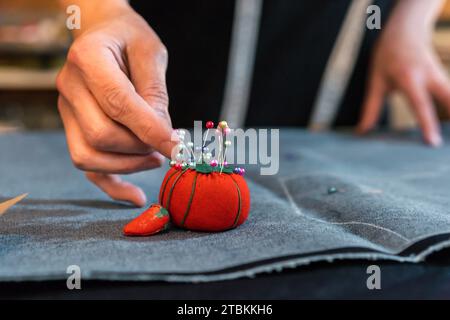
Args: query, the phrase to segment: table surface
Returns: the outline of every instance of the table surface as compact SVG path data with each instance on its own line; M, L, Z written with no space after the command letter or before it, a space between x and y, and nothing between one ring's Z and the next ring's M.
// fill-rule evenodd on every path
M0 298L139 298L162 299L250 299L345 298L450 298L450 250L446 249L428 257L426 262L418 264L386 262L380 261L336 261L332 263L322 262L300 267L267 274L258 274L253 279L246 278L227 281L196 284L155 282L100 281L96 280L87 280L82 282L83 290L77 291L70 291L66 289L65 281L21 282L2 283L0 290ZM381 290L368 290L366 286L367 276L366 269L370 264L375 264L381 267Z
M157 282L82 281L82 290L66 290L65 281L53 281L14 283L2 283L0 290L0 299L178 299L182 300L197 299L352 299L450 299L450 250L447 249L432 255L424 262L419 264L384 262L375 262L381 268L381 290L368 290L366 286L367 275L366 270L371 263L367 261L343 261L331 263L322 262L276 273L258 275L253 279L246 278L234 280L194 284Z

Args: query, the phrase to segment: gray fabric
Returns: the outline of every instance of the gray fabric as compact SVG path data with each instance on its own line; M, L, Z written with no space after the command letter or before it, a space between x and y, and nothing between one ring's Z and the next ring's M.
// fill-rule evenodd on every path
M315 261L341 259L385 259L414 262L422 261L429 253L450 245L450 196L450 146L432 150L420 144L415 136L378 135L364 140L343 134L309 134L303 131L286 129L281 131L281 170L277 176L260 176L250 167L248 180L252 195L252 207L249 220L237 229L222 233L208 234L173 229L163 234L144 238L128 238L121 235L122 226L142 210L113 202L88 182L70 163L62 133L9 134L0 136L0 201L26 192L30 195L0 218L0 280L34 280L66 278L66 268L70 265L80 265L83 279L155 280L180 281L207 281L233 278L305 264ZM155 201L165 169L130 175L129 179L143 187L151 201ZM339 192L328 194L329 187L335 187Z

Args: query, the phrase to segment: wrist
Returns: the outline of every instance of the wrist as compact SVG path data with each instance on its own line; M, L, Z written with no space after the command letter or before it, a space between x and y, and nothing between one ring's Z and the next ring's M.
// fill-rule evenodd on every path
M65 12L68 6L75 5L80 8L81 22L81 29L72 30L74 37L77 37L98 24L106 22L133 11L127 0L111 0L103 1L81 0L59 0L59 4L62 9Z

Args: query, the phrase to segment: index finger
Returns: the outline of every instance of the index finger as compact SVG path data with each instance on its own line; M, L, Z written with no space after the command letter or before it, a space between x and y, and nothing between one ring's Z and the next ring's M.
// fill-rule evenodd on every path
M439 121L436 114L432 99L425 86L415 79L411 79L402 89L404 90L408 99L414 110L420 126L422 130L425 141L432 146L438 146L442 144L442 138L440 132Z
M100 54L91 60L92 67L81 70L84 78L103 111L114 120L120 123L132 131L139 139L170 159L172 149L176 145L176 141L172 141L172 134L173 130L167 119L161 116L157 111L150 107L146 101L137 93L135 88L124 72L120 68L118 63L112 53L110 51Z

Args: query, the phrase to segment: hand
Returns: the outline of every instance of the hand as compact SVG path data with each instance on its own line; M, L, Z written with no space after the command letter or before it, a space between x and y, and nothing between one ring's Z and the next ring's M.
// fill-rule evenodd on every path
M175 143L171 141L172 130L170 117L168 113L168 100L165 77L167 62L167 52L158 37L145 21L126 4L122 2L112 9L110 5L104 12L98 7L92 12L81 7L83 16L82 25L68 53L67 60L57 79L57 87L60 93L58 107L64 124L70 155L76 167L86 172L86 177L114 199L128 201L140 206L146 205L145 193L138 187L123 181L116 174L125 174L160 167L164 160L163 156L170 157L172 148Z
M432 46L432 32L435 18L442 1L438 0L423 1L419 0L411 1L400 1L394 10L377 44L373 58L367 93L363 107L362 117L358 126L358 132L364 133L373 128L378 120L385 95L392 91L397 90L405 95L413 109L422 131L425 142L433 146L439 146L442 142L438 120L433 103L433 97L443 104L450 111L450 83L447 73L435 53Z

